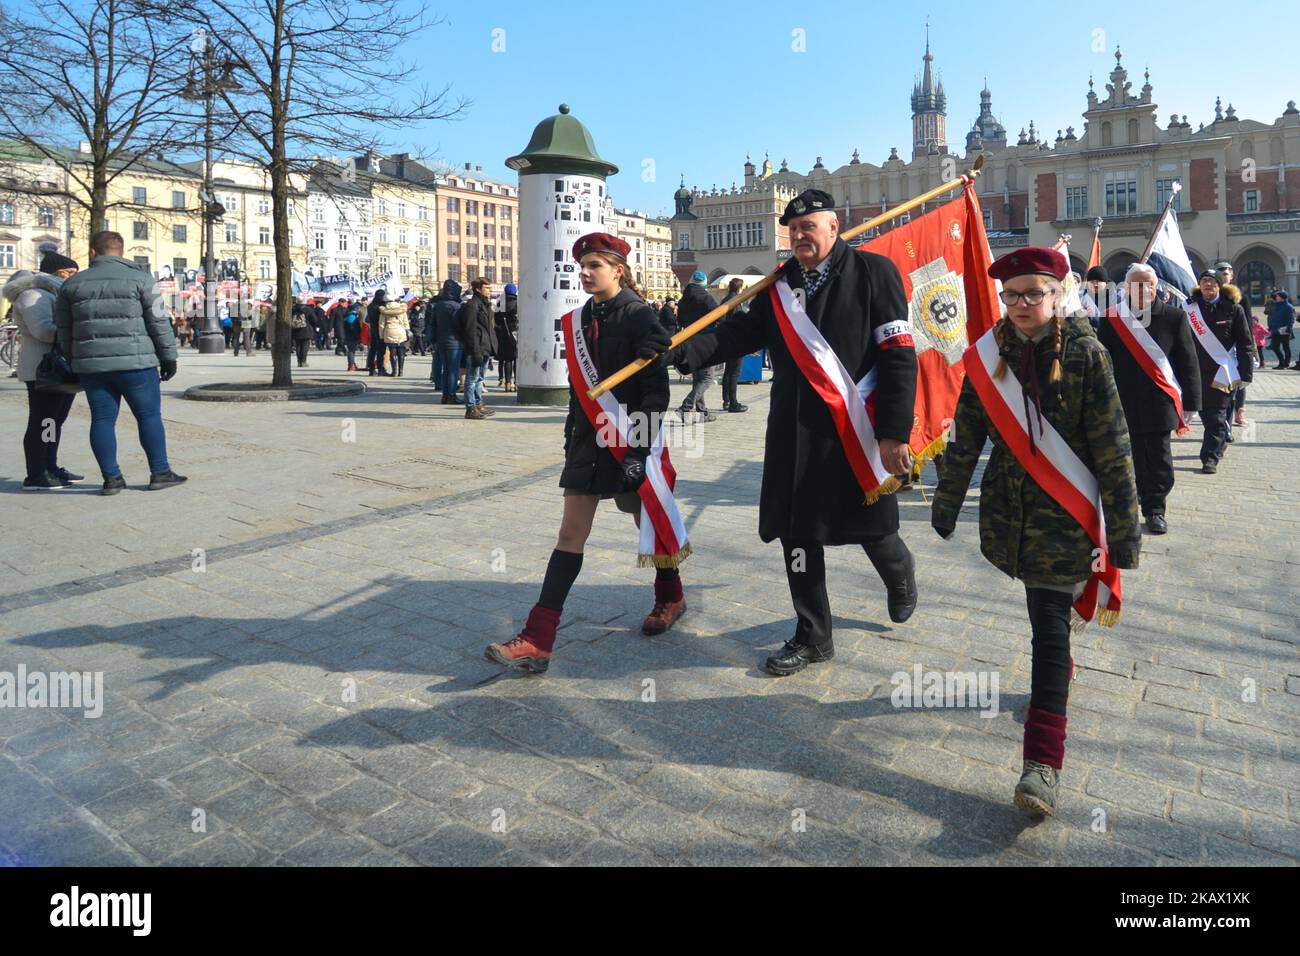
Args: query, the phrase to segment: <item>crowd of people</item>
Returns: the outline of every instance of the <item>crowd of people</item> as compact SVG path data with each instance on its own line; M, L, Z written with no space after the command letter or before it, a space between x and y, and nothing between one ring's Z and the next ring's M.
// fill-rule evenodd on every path
M679 568L693 550L674 496L675 475L659 432L636 429L606 435L608 422L661 421L670 404L668 368L693 378L680 415L711 422L704 395L720 368L726 410L738 412L733 364L763 349L771 355L772 380L757 528L763 542L780 541L795 622L794 635L762 664L772 676L786 676L833 659L832 614L826 588L827 547L859 547L879 576L889 620L904 623L919 605L915 559L901 536L895 487L911 470L918 364L901 276L891 259L851 248L841 239L832 196L808 189L790 201L782 218L793 247L770 290L677 346L671 336L716 308L701 272L693 275L679 302L647 303L628 264L629 244L606 233L587 234L572 249L587 302L562 318L570 383L569 411L564 427L563 514L536 603L515 638L487 646L486 657L511 669L544 673L600 501L610 499L634 520L639 565L655 568L653 606L641 629L651 635L673 628L688 605ZM1031 639L1031 690L1015 804L1035 816L1054 814L1065 747L1073 634L1081 621L1113 626L1121 610L1120 570L1137 568L1142 532L1168 534L1167 500L1175 482L1170 440L1200 415L1202 474L1213 475L1224 455L1259 358L1245 300L1226 262L1204 271L1186 301L1164 295L1152 266L1135 262L1116 290L1089 273L1079 307L1067 290L1070 264L1057 249L1026 247L992 262L987 275L1000 283L1004 315L963 354L964 379L931 508L931 526L945 541L956 533L970 482L987 442L992 443L979 494L979 540L985 559L1024 586ZM120 234L92 235L90 266L47 251L38 274L20 272L4 287L25 340L19 370L29 395L25 489L52 490L82 479L58 463L59 434L73 400L70 392L42 387L53 357L64 357L84 388L91 413L90 443L108 496L126 487L116 456L115 422L123 398L136 417L154 491L183 483L168 463L158 387L177 373L177 337L151 277L124 258ZM478 277L467 292L449 278L432 301L342 298L326 307L310 298L295 303L290 327L299 366L332 347L358 373L357 351L365 346L367 374L403 376L407 351L433 355L431 377L445 404L462 403L467 419L484 420L483 380L493 360L503 389L513 389L518 289L508 284L496 309L492 282ZM1267 323L1280 368L1290 367L1294 309L1285 293L1271 295ZM599 379L640 358L647 367L594 399L590 392ZM232 342L254 350L269 325L265 312L250 329L231 320ZM743 292L736 279L727 299Z

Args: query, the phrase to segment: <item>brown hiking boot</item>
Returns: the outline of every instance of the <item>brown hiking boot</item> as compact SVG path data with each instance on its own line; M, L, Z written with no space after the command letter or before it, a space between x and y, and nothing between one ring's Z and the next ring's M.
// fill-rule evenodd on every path
M490 644L485 651L486 658L510 668L536 674L543 674L548 670L552 652L539 647L525 634L521 634L508 642Z
M487 418L480 406L467 406L464 418L472 420L484 420Z
M657 599L652 610L643 623L643 635L656 635L666 632L684 612L687 606L684 598L677 601L661 600Z

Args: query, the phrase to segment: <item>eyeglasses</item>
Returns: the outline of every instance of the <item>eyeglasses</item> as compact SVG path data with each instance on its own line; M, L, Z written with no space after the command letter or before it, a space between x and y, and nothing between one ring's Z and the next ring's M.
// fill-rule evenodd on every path
M1022 302L1030 306L1036 306L1042 303L1049 290L1034 289L1023 292L1004 291L998 294L1004 305L1014 306Z

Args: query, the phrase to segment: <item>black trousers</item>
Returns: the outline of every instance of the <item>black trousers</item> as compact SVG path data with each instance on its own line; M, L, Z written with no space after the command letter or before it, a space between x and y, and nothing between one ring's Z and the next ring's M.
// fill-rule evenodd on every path
M1165 513L1166 498L1174 486L1174 475L1169 432L1141 433L1130 431L1130 436L1138 495L1143 515L1148 516Z
M725 411L734 404L739 404L737 394L738 379L742 358L734 358L727 361L725 365L722 381L723 407Z
M1277 333L1273 333L1270 346L1277 356L1280 364L1284 366L1291 364L1292 356L1290 336L1283 336Z
M1229 433L1229 423L1234 410L1232 397L1228 397L1226 405L1206 408L1202 408L1199 413L1204 425L1204 432L1200 455L1203 463L1218 463L1225 451Z
M295 344L297 359L297 365L300 367L306 365L309 346L311 345L310 340L295 340Z
M791 597L797 620L794 642L828 649L832 645L832 616L825 584L825 553L823 544L782 538L781 542ZM863 543L862 548L886 585L896 584L904 580L909 552L900 535L895 532L874 541Z
M1072 595L1063 591L1026 586L1026 599L1032 631L1031 707L1065 716L1070 674L1070 619Z
M40 478L44 472L57 468L57 457L62 428L76 395L36 390L33 382L27 382L29 413L23 444L28 478Z

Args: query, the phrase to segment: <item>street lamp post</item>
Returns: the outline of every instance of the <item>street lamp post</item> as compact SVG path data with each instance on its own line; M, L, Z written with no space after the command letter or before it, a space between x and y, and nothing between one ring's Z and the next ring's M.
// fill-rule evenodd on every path
M225 211L213 195L213 101L217 91L237 88L231 76L233 65L229 60L223 63L220 77L216 76L213 46L206 34L200 32L191 43L192 73L181 96L192 101L201 99L204 104L204 163L203 190L200 195L204 229L204 319L199 341L199 354L225 353L225 342L216 308L216 284L214 248L215 222Z

